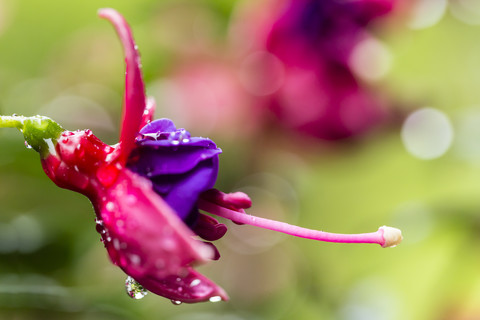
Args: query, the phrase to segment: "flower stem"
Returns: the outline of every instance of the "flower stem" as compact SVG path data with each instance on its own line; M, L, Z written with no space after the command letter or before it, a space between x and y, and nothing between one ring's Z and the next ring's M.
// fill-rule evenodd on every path
M213 203L200 199L197 206L202 210L221 217L226 218L239 223L246 224L287 234L303 238L327 242L346 243L374 243L379 244L383 247L390 247L395 246L400 243L402 239L401 232L399 229L384 226L379 228L376 232L357 234L344 234L332 233L304 228L286 223L250 215L242 212L231 210Z
M0 128L16 128L22 131L26 117L13 115L14 116L0 116Z
M12 116L0 116L0 128L16 128L23 133L25 140L35 151L39 152L42 158L46 157L49 153L54 152L54 148L52 149L58 138L64 130L60 125L48 117L38 116L27 117L14 115Z

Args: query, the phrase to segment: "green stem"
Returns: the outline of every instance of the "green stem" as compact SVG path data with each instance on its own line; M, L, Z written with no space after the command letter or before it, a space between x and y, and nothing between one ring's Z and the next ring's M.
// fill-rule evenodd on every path
M12 116L0 116L0 128L16 128L22 131L24 126L24 122L26 118L27 117L14 115Z
M40 153L41 157L44 158L51 153L55 151L50 149L55 145L62 132L65 131L60 125L48 117L38 116L27 117L14 115L12 116L0 116L0 128L16 128L23 133L26 142L35 150Z

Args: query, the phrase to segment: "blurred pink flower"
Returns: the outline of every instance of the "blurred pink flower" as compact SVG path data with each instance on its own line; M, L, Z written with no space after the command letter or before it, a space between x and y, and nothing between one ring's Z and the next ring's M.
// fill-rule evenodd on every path
M269 106L281 122L288 126L318 137L324 139L332 140L344 138L362 133L385 119L386 115L382 104L355 76L349 64L350 57L355 47L362 41L369 37L367 30L368 24L374 19L391 11L395 0L368 0L346 1L320 0L289 0L267 33L266 50L281 61L285 70L285 80L278 90L272 95Z
M206 54L194 50L184 52L186 63L181 58L167 77L175 87L178 105L186 117L186 126L196 126L205 131L230 135L237 132L247 135L263 130L273 121L285 127L325 140L336 140L359 135L388 119L389 113L387 104L356 76L350 65L350 59L355 47L365 40L373 39L369 32L371 22L392 11L396 0L365 0L345 1L323 0L286 0L250 4L247 8L241 7L234 13L230 28L230 37L225 47ZM206 121L198 122L196 106L200 106L209 111Z

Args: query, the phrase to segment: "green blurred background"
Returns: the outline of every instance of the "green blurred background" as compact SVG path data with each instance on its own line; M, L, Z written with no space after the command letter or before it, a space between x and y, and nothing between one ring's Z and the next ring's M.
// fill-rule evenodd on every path
M231 298L229 302L174 306L169 300L150 294L141 300L131 300L125 293L123 272L111 264L95 230L93 208L83 196L56 187L43 173L37 154L25 148L21 135L13 130L0 131L0 319L225 319L229 320L254 319L480 319L480 36L480 28L450 8L429 23L417 20L413 29L410 8L395 15L377 35L389 52L391 63L384 77L368 84L396 101L401 115L425 107L434 108L448 118L453 129L453 141L441 156L426 161L408 152L401 137L402 121L375 132L354 143L324 143L289 133L274 133L244 137L239 129L235 133L187 128L195 135L207 135L223 148L218 187L225 191L241 189L250 194L255 202L252 213L327 231L349 233L370 232L385 224L401 228L406 240L395 249L383 249L376 245L345 245L320 243L276 234L243 226L231 225L226 237L216 242L223 258L199 269L227 290ZM172 1L148 0L126 1L54 1L0 0L0 114L49 115L70 130L89 128L107 143L116 143L123 90L123 58L119 42L110 24L95 17L98 7L113 7L124 14L131 25L141 53L148 93L157 95L165 94L165 84L179 54L202 46L220 50L228 40L229 25L241 1ZM165 104L159 103L157 116L176 114Z

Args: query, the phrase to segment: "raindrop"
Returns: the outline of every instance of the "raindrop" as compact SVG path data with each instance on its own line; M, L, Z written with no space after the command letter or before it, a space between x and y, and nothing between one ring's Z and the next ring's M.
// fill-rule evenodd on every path
M132 277L128 276L126 279L125 284L126 291L129 296L134 299L141 299L147 295L148 291L140 284L134 279Z
M212 296L214 297L210 297L209 300L211 302L218 302L222 300L223 299L219 296Z
M140 265L141 261L141 260L140 256L139 256L135 254L130 254L129 257L130 262L135 266L136 266Z
M106 209L109 211L113 212L115 209L115 204L112 202L108 202L106 205Z
M135 195L130 195L132 194L128 195L127 196L126 201L128 205L134 205L137 201L137 199Z
M195 279L190 283L190 287L193 287L198 285L202 282L201 281L200 279Z
M103 220L97 218L95 219L96 225L96 229L98 233L102 234L106 233L106 231L104 227Z
M32 149L32 146L27 143L27 141L24 142L27 149Z
M182 303L182 302L177 300L171 300L172 304L177 305L183 304Z
M114 239L113 240L113 245L116 250L119 250L120 248L120 241L116 238Z

